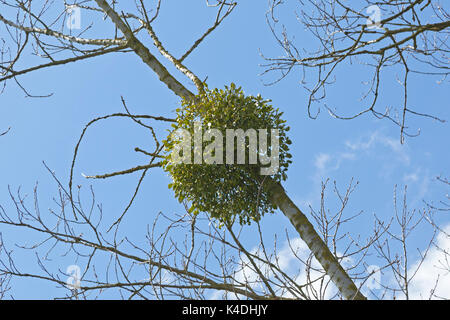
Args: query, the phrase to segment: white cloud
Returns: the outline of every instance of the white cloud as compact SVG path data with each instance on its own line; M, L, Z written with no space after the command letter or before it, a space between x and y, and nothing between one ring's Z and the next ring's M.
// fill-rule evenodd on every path
M342 164L344 160L351 161L356 159L356 155L351 152L339 152L333 155L325 153L321 153L315 156L314 165L317 171L316 170L315 178L322 180L326 174L332 171L338 171Z
M356 161L366 154L377 157L381 155L388 158L386 159L382 159L382 164L386 166L384 170L388 167L397 166L396 161L401 163L402 166L409 166L411 162L407 146L400 144L399 139L393 138L385 135L379 131L375 131L365 139L361 137L354 141L346 141L342 150L332 153L328 153L322 152L316 155L314 159L314 166L316 170L312 177L317 184L317 187L320 187L320 182L329 174L340 169L345 162ZM404 178L415 179L413 175ZM388 150L383 150L383 148Z
M375 133L370 136L368 141L364 142L361 141L355 142L346 141L345 145L349 148L354 151L367 150L371 148L375 140Z
M280 269L292 278L299 285L309 284L302 289L313 299L314 297L312 293L322 293L324 299L329 299L336 294L336 289L334 285L327 276L321 281L316 281L323 276L323 269L317 260L314 257L311 262L310 268L307 269L303 262L308 261L311 252L304 241L299 237L297 237L285 242L282 248L277 252L277 261ZM289 298L293 297L292 293L286 291L284 297ZM322 286L327 283L326 287Z
M423 204L422 202L429 192L431 183L435 178L430 174L429 169L422 169L421 167L417 167L413 172L403 174L403 183L408 186L408 194L412 194L412 198L410 198L410 207L414 207L419 206L419 207Z
M450 299L450 225L447 225L444 229L437 237L436 246L431 249L422 263L419 269L413 278L410 287L410 298L415 299L443 298ZM410 269L408 272L413 275L419 265L420 261L417 261Z
M326 170L326 166L328 162L330 162L331 157L330 156L329 154L323 153L318 154L320 155L316 155L314 164L317 169L322 172Z
M240 265L240 269L236 272L235 277L236 281L239 283L249 283L250 285L251 286L258 281L259 277L257 273L254 269L249 259L243 253L242 255L239 264ZM254 259L253 261L255 262L259 269L264 268L264 265L260 262L259 261ZM254 249L249 252L254 255L258 255L258 251L255 247Z
M435 242L436 246L430 249L423 262L417 261L408 270L409 275L414 275L409 285L409 289L410 299L414 299L445 298L450 299L450 235L450 223L437 237ZM307 261L310 255L310 251L304 241L297 237L285 242L277 254L277 262L274 257L271 262L278 265L283 272L290 276L298 285L304 285L313 279L313 283L303 288L306 293L319 292L324 289L320 281L314 281L322 276L320 264L313 258L311 262L311 268L308 273L304 265L299 259L303 261ZM261 288L262 284L257 273L249 262L247 257L243 255L240 260L235 275L236 282L243 283L248 283L258 292ZM364 285L362 291L369 296L368 289L376 290L382 288L378 285L384 283L383 278L387 276L382 276L378 272L373 281L367 281ZM327 284L324 293L324 299L329 299L333 297L337 291L335 286L330 282L327 276L324 280ZM240 297L236 295L223 291L213 291L209 299L223 299L224 295L229 299L235 299ZM278 282L266 264L264 264L255 260L263 274L269 279ZM342 262L345 267L352 265L352 260ZM287 291L282 295L287 298L292 297L292 294ZM256 255L260 253L255 247L251 252ZM368 272L370 273L372 267L376 269L377 266L368 266ZM405 298L397 295L397 299Z
M325 277L324 283L329 283L325 289L320 281L314 281L321 277L323 273L319 272L322 268L314 257L311 262L311 268L307 271L302 261L307 261L310 256L310 251L304 241L297 237L284 242L283 246L278 251L276 257L271 258L271 263L279 266L279 268L299 285L304 285L312 281L314 282L303 289L306 293L311 295L311 299L315 298L310 293L312 292L320 292L324 290L324 299L330 299L336 292L334 285L330 282L328 277ZM246 256L242 255L235 271L234 278L237 284L241 284L246 283L258 292L262 289L263 285L259 276ZM266 264L254 258L254 261L265 277L276 283L280 282L275 276L271 268ZM227 299L240 298L244 298L239 295L227 293L223 291L214 291L209 298L213 299L222 299L226 293ZM283 293L277 292L287 298L295 297L286 289ZM259 255L264 259L258 249L254 247L250 252L255 255Z
M383 134L379 131L374 131L365 142L361 139L355 142L346 141L345 145L353 151L367 151L374 149L378 145L380 145L387 148L391 151L390 154L394 154L403 164L409 165L411 161L407 151L407 147L400 143L399 139L395 139L387 136Z
M305 242L301 238L297 237L298 238L291 239L289 243L286 241L283 247L278 254L278 263L281 269L286 271L291 272L297 268L300 266L295 264L297 259L295 256L296 255L306 260L309 254L309 250Z
M404 175L403 180L406 183L417 182L419 179L418 173L416 172L408 174L406 174Z
M439 299L441 298L450 299L450 223L438 235L435 242L435 246L431 248L422 263L418 260L409 268L408 272L410 276L414 275L409 285L409 291L410 299ZM305 262L308 257L310 252L305 243L299 238L295 238L290 241L290 245L286 242L278 254L278 259L280 267L290 275L293 276L298 284L304 284L308 282L307 274L303 265L298 261L293 252ZM378 284L383 283L383 278L379 272L372 276L376 278L365 283L362 290L366 294L368 294L368 289L382 289ZM311 278L316 280L321 274L313 269L322 270L317 260L313 259L312 263ZM325 299L329 299L337 292L334 285L331 282L325 293ZM312 290L319 291L320 287L320 283L315 283L311 285ZM352 263L352 260L342 262L345 267L349 267ZM369 272L377 266L369 266L367 271ZM330 279L326 277L326 282ZM289 293L284 296L289 297Z
M450 223L438 235L435 242L435 246L431 248L422 263L418 260L409 268L408 272L410 276L414 275L409 285L409 291L410 299L428 299L431 297L435 299L443 298L450 299ZM303 265L297 260L296 255L306 262L310 252L305 243L299 238L295 238L290 241L290 245L286 242L278 254L278 261L281 269L290 275L293 276L298 284L304 284L308 282L307 274ZM379 272L372 275L372 279L363 284L363 292L368 295L368 289L381 289L380 283L383 284L383 278ZM321 270L322 269L317 260L313 259L312 264L311 279L317 279L321 274L313 269ZM334 285L331 282L325 293L325 299L329 299L337 292ZM317 291L320 289L320 283L315 283L309 288ZM343 261L343 266L348 267L352 265L352 260ZM369 266L367 270L368 273L377 266ZM289 293L284 296L289 297Z
M302 206L316 206L320 200L321 184L326 178L331 178L337 173L342 170L359 179L374 170L379 177L386 182L393 183L397 183L403 179L404 184L419 185L418 196L424 196L427 192L429 177L428 173L423 171L420 167L413 166L408 146L401 144L398 138L394 137L389 137L380 131L376 131L369 134L349 140L341 145L341 149L333 152L321 152L315 155L313 162L314 170L310 177L312 184L307 194L300 197L295 197L295 200ZM359 164L369 161L372 169L359 172ZM380 186L383 181L378 181L370 180L370 183Z

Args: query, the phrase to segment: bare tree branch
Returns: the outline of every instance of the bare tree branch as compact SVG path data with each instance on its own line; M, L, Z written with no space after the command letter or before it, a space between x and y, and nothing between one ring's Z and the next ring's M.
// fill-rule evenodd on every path
M299 49L288 34L287 29L276 15L277 9L283 5L284 1L272 0L270 9L267 15L267 21L277 42L284 51L284 56L279 58L266 58L265 70L263 74L278 72L280 76L268 84L273 84L283 79L296 67L302 67L304 76L302 81L309 93L307 108L310 118L316 118L320 111L320 107L315 114L310 111L314 103L322 103L332 116L338 119L349 120L370 113L381 119L387 119L400 127L400 137L403 144L405 136L417 136L420 132L412 132L407 123L407 118L412 115L429 118L442 123L446 121L436 116L414 110L408 99L408 77L410 73L432 76L439 76L444 82L450 73L450 62L448 41L450 26L450 15L445 5L439 1L412 0L408 2L385 0L379 1L365 0L349 4L339 0L335 1L323 0L316 1L308 0L298 0L300 8L297 18L307 31L316 39L317 46L311 50ZM327 99L327 88L336 82L334 78L338 75L338 67L344 66L348 67L356 62L366 67L373 67L373 76L369 78L367 93L363 94L361 111L347 116L339 114ZM378 107L383 83L387 80L382 75L383 71L397 65L403 68L403 81L399 81L403 88L403 105L398 107L386 106L381 112ZM310 74L313 69L317 79L314 85L306 86L307 81L305 77ZM281 32L277 29L281 23Z

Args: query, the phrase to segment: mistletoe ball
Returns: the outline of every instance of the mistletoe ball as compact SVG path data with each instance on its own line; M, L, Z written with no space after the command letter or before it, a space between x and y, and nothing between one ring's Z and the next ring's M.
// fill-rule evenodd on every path
M265 179L273 179L279 182L286 179L286 172L291 161L289 151L290 140L286 134L289 128L281 117L282 113L271 105L269 100L265 100L260 96L246 96L241 88L232 84L222 89L208 89L189 100L183 100L181 108L177 109L176 123L172 124L172 129L168 137L164 142L165 152L163 167L170 175L173 181L169 186L174 192L179 202L186 201L191 205L189 211L193 213L206 212L222 223L233 223L237 216L241 224L259 221L262 215L273 212L276 208L270 201L269 195L263 186Z

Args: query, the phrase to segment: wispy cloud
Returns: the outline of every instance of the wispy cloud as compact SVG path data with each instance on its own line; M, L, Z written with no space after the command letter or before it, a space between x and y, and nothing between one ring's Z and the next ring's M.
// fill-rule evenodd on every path
M388 164L392 164L395 159L396 165L400 164L403 166L409 166L411 163L411 158L407 146L401 145L398 139L387 136L380 131L376 131L367 136L362 136L352 141L348 140L343 143L340 150L333 152L321 152L314 157L314 166L316 170L314 177L324 178L324 175L329 174L340 169L347 162L352 162L360 160L365 157L370 156L371 159L379 158Z
M416 172L404 174L403 178L403 182L407 184L410 183L414 183L418 181L419 179L419 175L417 171Z
M388 188L393 188L393 184L402 183L414 186L411 190L418 197L422 197L426 195L428 190L428 184L430 180L430 173L414 163L411 153L407 145L401 145L398 138L388 136L381 131L376 131L367 135L363 135L344 142L334 150L327 150L316 154L313 158L313 170L310 176L312 183L308 193L299 199L301 205L313 205L318 204L321 187L321 182L328 178L331 178L342 171L347 172L358 179L370 178L370 184L375 187L380 186L384 183L389 184ZM358 172L357 168L364 162L364 171Z
M409 289L410 298L415 299L437 299L441 298L450 299L450 225L447 225L438 235L435 243L436 245L428 253L423 261L418 261L410 267L409 274L414 275L410 284ZM418 269L417 273L413 273Z
M450 224L436 237L435 246L429 250L424 260L413 263L408 271L411 278L409 285L409 299L429 299L450 298ZM324 287L322 281L315 281L323 275L321 267L315 258L311 260L311 268L307 269L301 261L307 261L310 257L310 251L305 243L298 236L283 243L276 255L272 256L271 263L278 265L280 269L299 285L309 284L304 287L304 291L310 294L310 298L314 299L314 293L322 292L324 299L331 299L338 291L326 276L323 282L329 284ZM247 258L244 254L240 259L236 269L235 278L236 284L246 283L258 292L262 289L262 284L258 275ZM364 294L370 296L369 290L383 290L382 285L386 285L389 277L386 269L381 277L379 270L375 275L376 280L365 281L361 289ZM271 270L267 265L256 259L255 261L262 272L270 281L278 282ZM244 298L239 296L221 291L214 291L210 297L212 299L221 299L226 295L227 299ZM294 297L288 290L278 293L289 299ZM350 258L343 262L344 267L350 267L354 263ZM377 265L367 267L366 274L370 274L370 270L377 270ZM250 252L256 255L260 254L260 250L256 247ZM406 297L397 295L396 299L403 299ZM392 297L386 294L386 300Z
M322 172L325 171L326 167L328 162L330 162L331 157L329 154L323 153L319 153L321 154L316 155L314 165L315 166L317 170Z
M285 241L276 254L271 256L270 263L275 265L299 285L304 285L303 290L311 295L310 298L314 300L314 293L322 292L324 299L328 299L335 295L337 291L332 283L324 287L322 281L316 281L323 276L322 268L314 257L311 261L311 268L307 268L303 262L308 261L310 257L310 251L304 241L299 236ZM263 285L259 275L255 270L253 265L245 255L241 255L234 274L234 280L236 284L241 285L244 283L256 291L263 290ZM273 269L258 259L254 259L254 262L267 279L274 283L279 283L280 276L283 278L279 273L276 277ZM226 295L228 299L239 298L245 298L235 294L227 294L223 291L217 291L211 294L211 299L221 299ZM288 290L279 287L277 293L286 298L297 298ZM260 248L256 247L249 251L254 255L259 256L265 260L261 253ZM325 277L324 282L328 284L329 278Z
M387 136L379 131L375 131L367 138L361 137L356 141L346 141L345 144L347 148L355 152L367 152L375 150L378 146L384 147L389 149L390 153L396 156L398 160L402 161L404 164L409 165L411 162L407 146L401 144L398 139Z

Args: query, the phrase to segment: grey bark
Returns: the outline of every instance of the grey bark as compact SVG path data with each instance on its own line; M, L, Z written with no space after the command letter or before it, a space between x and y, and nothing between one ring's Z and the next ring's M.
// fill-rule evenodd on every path
M305 215L294 203L288 196L281 184L276 182L271 179L265 179L264 186L269 192L272 203L276 205L290 221L302 239L314 255L314 256L324 269L326 273L344 297L349 300L366 300L366 298L359 290L355 284L325 243L315 230L313 226Z
M190 98L194 97L194 94L181 84L178 80L174 78L149 50L145 45L137 39L131 30L122 19L109 5L105 0L94 0L97 4L108 16L117 27L124 35L127 40L128 45L143 61L146 64L158 75L160 81L166 84L169 89L182 98Z

